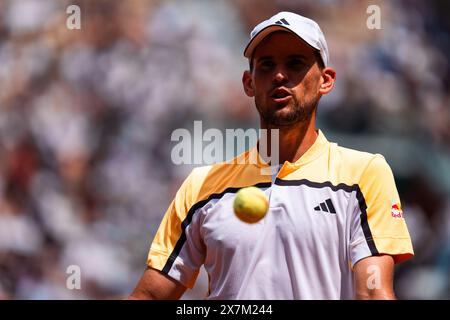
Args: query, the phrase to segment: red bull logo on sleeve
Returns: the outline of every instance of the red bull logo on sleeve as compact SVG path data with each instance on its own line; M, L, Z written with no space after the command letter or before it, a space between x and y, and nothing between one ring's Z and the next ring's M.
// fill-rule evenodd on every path
M403 218L403 211L402 211L400 203L393 203L391 207L391 216L394 218Z

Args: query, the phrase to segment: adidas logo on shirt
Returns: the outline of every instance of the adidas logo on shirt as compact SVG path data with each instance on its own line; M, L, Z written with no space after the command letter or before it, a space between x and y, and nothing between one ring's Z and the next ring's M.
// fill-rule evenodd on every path
M324 201L326 202L321 202L319 205L314 208L315 211L319 211L326 212L333 214L336 214L336 211L332 202L330 198L326 200Z

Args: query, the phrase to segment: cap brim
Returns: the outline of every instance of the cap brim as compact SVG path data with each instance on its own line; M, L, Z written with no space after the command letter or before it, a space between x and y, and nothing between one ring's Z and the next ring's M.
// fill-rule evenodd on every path
M293 34L310 46L314 49L319 51L320 52L321 50L315 46L311 44L295 32L293 31L289 28L284 26L278 25L270 25L259 31L259 33L255 36L254 36L250 42L249 42L244 50L244 56L249 59L250 59L252 54L254 50L261 41L271 33L275 32L276 31L285 31L289 32Z
M250 42L249 42L244 50L244 55L246 58L250 58L253 51L260 42L267 36L271 33L277 31L287 31L292 33L295 34L293 31L286 27L278 25L269 25L258 32L258 34L252 38Z
M283 31L292 33L301 40L320 53L324 66L327 66L329 62L327 45L323 34L316 22L307 18L287 12L283 12L278 14L256 26L252 32L253 35L245 48L243 53L246 58L251 59L257 46L270 34L277 31ZM279 19L279 18L284 16L282 14L293 16L288 23L285 18ZM259 30L255 35L254 32L259 29Z

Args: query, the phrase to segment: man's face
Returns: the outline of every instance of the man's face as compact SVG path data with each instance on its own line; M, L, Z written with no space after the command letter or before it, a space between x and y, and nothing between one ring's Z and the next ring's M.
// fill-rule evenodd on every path
M291 33L282 31L269 34L255 49L253 55L253 67L247 84L255 98L256 107L266 125L277 126L275 127L290 125L303 121L309 121L316 108L321 95L319 91L322 81L322 72L318 65L314 49ZM247 85L244 80L244 88Z

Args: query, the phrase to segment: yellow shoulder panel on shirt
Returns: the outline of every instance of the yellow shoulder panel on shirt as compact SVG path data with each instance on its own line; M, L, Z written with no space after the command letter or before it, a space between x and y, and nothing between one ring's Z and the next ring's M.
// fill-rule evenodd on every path
M227 189L234 189L264 183L270 183L272 177L265 175L261 175L260 169L257 165L234 163L232 161L208 166L195 168L182 184L167 211L156 234L149 252L147 264L156 269L162 270L166 264L170 256L174 252L183 232L183 222L188 218L188 214L193 211L205 204L212 195L225 193ZM245 152L242 156L247 156L249 152Z
M358 187L365 201L368 226L377 251L381 254L392 254L396 262L401 262L414 254L409 233L401 209L400 201L391 169L382 155L363 152L338 146L334 143L321 143L320 149L315 146L315 152L319 152L320 156L309 162L303 163L299 162L291 164L285 164L282 180L306 180L319 183L328 182L335 186L342 185Z
M384 157L377 155L369 164L361 177L359 185L366 202L368 223L377 249L380 254L392 254L397 263L407 259L414 254L410 237L404 218L398 193L392 171Z
M287 164L287 168L292 167L289 174L284 176L283 179L288 180L296 180L305 179L311 181L320 183L324 182L328 182L334 185L344 184L350 186L358 184L361 176L367 166L376 155L366 152L359 151L342 147L334 143L327 142L321 147L320 156L309 162L303 163L299 162L291 164Z

